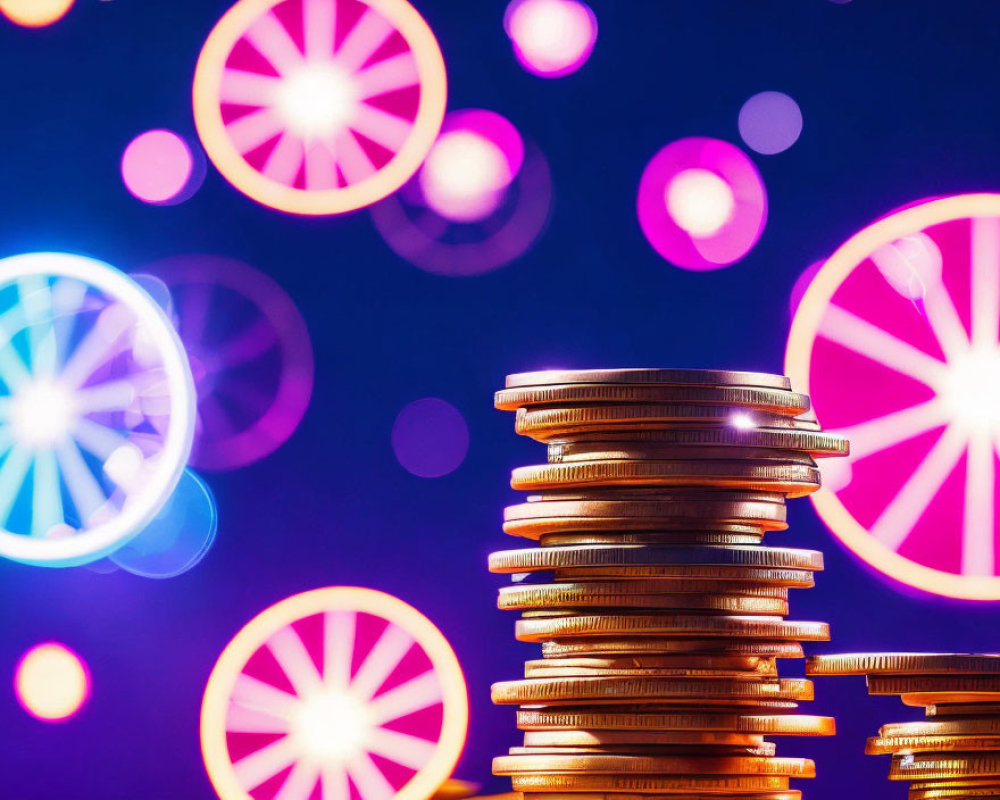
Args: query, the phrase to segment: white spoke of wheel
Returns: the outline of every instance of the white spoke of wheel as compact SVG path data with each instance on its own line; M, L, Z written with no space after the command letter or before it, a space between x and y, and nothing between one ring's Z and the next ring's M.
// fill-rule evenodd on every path
M368 750L397 763L415 770L422 768L431 758L437 746L436 742L422 738L384 728L373 728L365 741L365 746Z
M81 418L76 421L71 437L86 451L92 454L104 462L116 451L121 447L127 445L128 441L118 433L87 418Z
M55 331L57 356L60 362L67 357L68 342L77 321L77 315L84 303L87 292L87 285L75 279L65 278L60 278L52 285L52 299L54 314L53 326Z
M369 709L374 725L380 725L442 702L442 691L439 679L433 669L428 671L390 690L370 702Z
M219 94L221 102L239 105L263 107L273 105L275 97L281 86L281 79L274 76L234 69L226 68L221 79Z
M24 309L30 352L30 369L34 377L49 378L55 373L58 363L55 333L52 324L53 309L51 292L47 280L39 275L21 277L18 281L19 302Z
M338 764L323 764L322 769L321 787L322 791L322 800L350 800L350 789L346 770Z
M414 641L413 637L401 627L390 625L383 632L362 663L350 684L351 693L357 698L363 700L369 699L375 694L413 645Z
M288 718L299 701L296 697L272 685L241 672L235 683L231 696L231 702L247 708L265 712L277 717Z
M31 450L16 444L8 453L0 468L0 525L6 525L8 519L13 506L23 485L32 461L32 455Z
M965 435L955 426L950 426L925 456L923 460L888 504L870 529L872 536L893 551L898 550L926 510L961 457L967 443Z
M302 54L284 26L273 12L270 11L255 22L246 32L245 37L269 62L281 76L286 77L288 73L302 66L303 62Z
M9 392L14 395L24 383L29 381L31 377L29 369L11 342L13 331L17 331L25 327L24 310L19 305L0 316L0 378L8 388Z
M248 792L289 767L299 757L299 751L291 736L285 736L254 752L249 754L232 765L237 779L242 788Z
M351 682L355 634L357 621L355 612L343 611L329 611L324 614L323 653L324 664L323 671L323 678L325 686L335 689L346 689Z
M1000 331L1000 220L992 217L971 219L971 264L972 342L975 347L995 348Z
M924 306L930 327L948 362L952 362L962 357L969 350L969 337L956 309L948 288L940 281L927 286L924 298Z
M323 190L337 188L337 176L335 155L333 151L333 145L324 141L318 141L307 144L305 152L305 181L307 190Z
M395 30L384 17L369 8L362 15L344 39L336 53L334 60L336 64L347 72L354 73L376 52Z
M940 386L947 377L946 365L873 324L834 304L829 304L820 326L820 335L882 365L930 386Z
M310 62L328 62L332 59L334 52L334 36L336 21L336 0L303 0L303 11L304 47L306 60Z
M287 626L279 630L268 639L266 644L299 696L306 694L318 688L321 684L321 677L299 635L291 627Z
M419 80L419 75L415 59L411 52L404 52L378 62L358 72L355 78L357 89L361 100L409 87L417 84Z
M58 464L55 454L52 450L40 450L35 452L33 480L32 519L31 534L36 537L45 537L55 526L63 524L65 520L61 492Z
M137 392L134 383L128 379L115 379L81 389L76 392L74 396L75 411L80 414L116 410L123 410L129 407L135 399Z
M231 703L227 709L226 720L226 731L236 733L268 733L273 734L288 733L289 725L287 719L263 710L251 708Z
M102 314L102 318L87 333L67 360L60 374L60 381L68 388L73 389L82 385L92 375L96 368L105 363L115 352L123 336L132 323L125 311L109 306Z
M297 137L288 133L283 133L269 155L262 169L262 173L271 180L284 185L292 185L302 165L304 157L302 141Z
M402 148L412 129L412 123L399 117L365 103L360 103L350 123L351 129L393 152L397 152Z
M56 453L62 477L74 506L83 524L87 524L94 513L103 506L107 499L92 471L87 465L77 444L69 439L57 445Z
M337 162L348 183L352 184L359 183L372 175L375 171L375 167L353 134L349 131L344 131L336 137L335 148L337 155Z
M319 767L313 763L305 760L298 760L278 792L274 795L274 800L308 800L319 779Z
M233 145L241 155L245 155L277 136L284 128L284 124L277 114L268 107L264 107L249 113L229 123L226 127L227 134Z
M948 420L948 412L943 402L938 397L932 400L845 428L838 429L837 433L848 438L851 450L850 459L854 461L906 441L935 428L944 426Z
M962 540L961 570L964 575L990 576L994 574L994 550L995 458L992 443L986 436L973 435L968 441L967 464Z
M347 768L348 773L357 787L360 796L366 800L389 800L395 792L392 786L367 753L363 753L352 759Z

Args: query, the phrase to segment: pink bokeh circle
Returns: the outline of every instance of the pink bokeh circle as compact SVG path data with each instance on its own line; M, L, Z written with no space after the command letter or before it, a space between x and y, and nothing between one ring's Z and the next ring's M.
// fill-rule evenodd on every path
M595 45L598 31L596 16L586 4L577 0L512 0L504 14L504 28L511 40L515 55L524 69L536 75L547 78L562 77L578 70L588 59Z
M139 200L152 204L175 204L189 198L197 189L199 183L195 158L190 148L181 136L168 130L156 129L140 134L129 143L123 154L120 167L122 179L128 191Z
M731 264L745 256L758 240L765 226L767 214L767 198L762 178L751 160L738 148L724 141L709 138L691 137L672 142L658 152L646 167L640 181L637 203L637 212L641 229L652 246L664 259L679 267L696 271L716 269Z

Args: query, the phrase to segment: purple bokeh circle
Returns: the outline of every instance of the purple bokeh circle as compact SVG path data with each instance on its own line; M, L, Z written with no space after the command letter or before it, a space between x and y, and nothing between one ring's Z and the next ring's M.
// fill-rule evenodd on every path
M464 417L454 406L439 398L423 398L410 403L399 413L392 428L391 443L397 459L406 470L419 477L436 478L449 474L459 467L464 460L469 448L469 432Z
M795 100L786 94L775 91L765 91L752 96L743 104L738 117L738 126L741 137L747 146L758 153L766 155L776 154L788 149L797 141L802 132L803 122L801 111Z

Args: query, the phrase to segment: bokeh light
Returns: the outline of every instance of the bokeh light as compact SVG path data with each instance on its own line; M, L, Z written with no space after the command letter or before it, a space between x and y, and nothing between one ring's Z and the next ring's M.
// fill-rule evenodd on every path
M741 137L746 145L756 152L767 155L776 154L788 149L797 141L801 134L803 126L803 120L800 108L793 98L783 93L775 91L765 91L750 97L741 108L738 118L738 126Z
M203 172L197 171L195 158L190 148L181 136L168 130L157 129L142 133L132 140L125 149L121 162L121 177L128 191L138 199L151 204L176 204L191 197L200 187Z
M637 212L640 225L648 241L663 258L677 266L693 270L708 270L726 266L744 257L758 240L766 222L767 200L762 178L750 159L740 150L727 142L704 138L688 138L673 142L657 153L644 170L640 183L637 202Z
M598 30L596 16L586 4L577 0L512 0L505 11L504 28L511 40L517 59L526 70L540 76L550 78L560 77L576 71L587 61L595 44Z
M803 271L796 280L789 295L789 311L790 317L794 317L802 298L812 281L823 265L823 259L812 264ZM844 459L828 459L825 463L841 463Z
M396 190L416 172L439 132L446 104L446 77L443 59L432 30L406 0L239 0L211 31L199 58L194 81L194 111L197 130L207 154L225 178L246 195L269 207L298 214L336 214L367 206Z
M464 745L468 720L468 701L462 669L447 640L429 620L404 602L381 592L356 587L330 587L295 595L269 608L249 622L226 647L212 671L204 695L201 718L202 751L211 782L222 800L269 797L297 800L334 795L352 785L349 795L357 800L426 800L450 776ZM272 758L276 746L282 757Z
M436 478L449 474L459 467L464 460L469 448L469 431L463 416L454 406L439 398L422 398L407 405L398 415L392 429L391 443L398 461L409 472L419 477Z
M0 0L0 14L17 24L26 27L44 27L59 21L73 6L74 0Z
M504 192L518 173L523 163L524 147L520 134L510 122L498 114L486 110L470 109L449 114L436 141L418 175L419 184L427 205L442 216L457 222L471 222L481 220L495 211L502 201Z
M5 333L0 358L0 555L28 563L50 566L71 566L101 559L140 531L158 512L170 496L186 464L194 432L194 385L183 348L163 310L133 281L107 264L73 254L39 253L0 259L0 325Z
M20 704L30 715L47 722L57 722L67 719L77 713L89 696L90 690L90 677L84 661L67 646L54 642L48 642L33 647L23 655L16 667L14 681L15 693Z
M942 595L985 600L1000 599L1000 548L997 541L998 445L1000 438L1000 195L962 195L916 204L882 218L855 235L824 263L800 302L789 338L786 369L797 390L810 393L815 412L825 427L851 439L851 455L835 473L824 472L824 489L813 497L820 516L851 551L883 573L904 584Z
M195 439L189 463L204 470L228 470L246 466L272 453L294 433L308 408L313 388L314 364L312 347L306 325L296 305L278 284L262 272L236 260L216 256L191 254L166 259L143 267L142 272L159 280L169 289L174 320L190 362L197 394L197 415Z
M114 564L131 573L144 577L160 579L176 577L192 569L205 558L215 541L217 529L217 513L214 499L208 485L191 470L185 470L173 494L158 515L135 537L108 557Z

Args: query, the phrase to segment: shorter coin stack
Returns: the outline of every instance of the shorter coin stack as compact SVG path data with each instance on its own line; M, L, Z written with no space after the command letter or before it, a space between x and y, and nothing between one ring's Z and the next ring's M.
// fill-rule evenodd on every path
M814 775L809 759L778 757L767 735L831 735L833 719L794 714L799 701L813 699L810 680L779 678L776 659L803 657L802 642L829 638L826 623L787 621L789 589L810 587L823 559L818 552L762 546L764 534L785 529L785 499L810 493L820 486L814 456L846 454L845 440L822 432L808 415L808 397L792 392L785 377L741 372L678 370L596 370L531 373L509 376L495 406L516 412L516 431L548 445L548 464L515 469L511 486L531 493L526 502L505 509L504 532L536 541L541 546L492 554L490 570L514 575L514 585L500 590L499 607L521 611L516 638L541 644L543 658L526 662L525 679L494 684L493 702L515 705L525 744L494 760L494 773L512 777L513 788L532 800L631 800L636 794L684 799L706 795L761 800L793 800L789 779Z
M1000 798L1000 656L976 654L881 653L816 656L807 661L807 673L811 675L865 675L871 695L899 695L906 706L924 706L926 719L913 722L893 723L880 727L879 736L868 738L866 753L875 755L892 754L889 780L910 782L909 797L913 800L954 800Z

